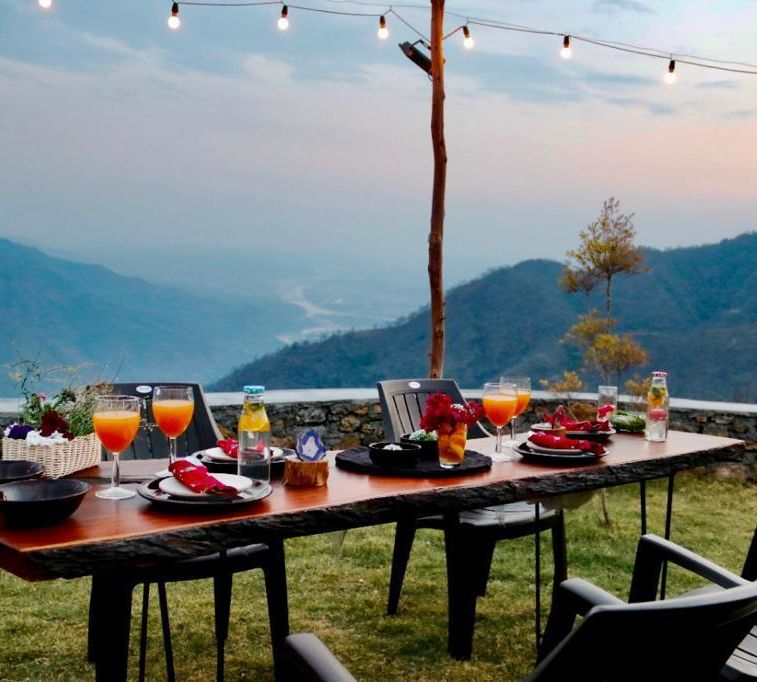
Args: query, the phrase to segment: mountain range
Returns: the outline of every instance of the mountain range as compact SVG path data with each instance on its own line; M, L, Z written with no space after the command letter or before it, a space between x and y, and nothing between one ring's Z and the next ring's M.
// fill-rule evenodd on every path
M618 330L630 332L649 353L649 365L639 369L642 375L654 369L667 369L672 394L691 398L757 401L757 233L749 233L716 244L665 250L644 249L647 271L642 274L617 278L614 288L613 315L618 321ZM526 374L534 380L555 378L567 369L577 369L581 363L576 350L560 341L577 316L602 301L564 293L557 284L563 265L550 260L528 260L511 267L498 268L447 292L445 375L470 388L503 374ZM339 333L321 341L295 343L237 368L211 386L217 390L236 390L245 383L262 383L272 388L372 386L379 379L426 375L429 343L429 311L424 308L390 325L376 329ZM599 377L588 375L590 387Z

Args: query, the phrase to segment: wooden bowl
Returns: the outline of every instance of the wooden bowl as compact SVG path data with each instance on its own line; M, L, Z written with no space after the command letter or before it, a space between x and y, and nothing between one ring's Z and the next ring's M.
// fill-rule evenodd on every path
M70 479L57 479L51 480L40 479L8 483L0 485L0 510L8 526L19 527L45 526L60 523L71 515L80 505L90 486L82 481Z
M530 425L530 430L536 432L542 432L557 436L564 436L566 432L565 427L561 426L556 428L548 423L538 423Z
M412 468L416 467L421 458L421 447L417 444L401 443L377 442L368 445L370 459L376 466L398 468ZM402 446L402 450L384 450L383 447L390 444Z
M438 445L437 441L415 441L410 439L410 434L403 434L400 439L400 444L405 445L416 445L420 447L421 451L420 459L424 461L438 461Z

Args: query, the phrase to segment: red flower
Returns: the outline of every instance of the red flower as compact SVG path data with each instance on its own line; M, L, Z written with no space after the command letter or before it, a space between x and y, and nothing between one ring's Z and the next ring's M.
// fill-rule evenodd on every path
M420 427L427 431L438 430L440 426L444 425L453 427L461 422L469 426L476 423L483 415L483 408L473 400L462 404L453 404L452 399L447 395L438 392L428 398L425 411L420 421Z
M53 410L49 410L42 415L41 420L41 425L39 430L40 436L49 437L56 431L60 433L70 441L74 438L73 434L69 431L69 425L66 419L57 412Z

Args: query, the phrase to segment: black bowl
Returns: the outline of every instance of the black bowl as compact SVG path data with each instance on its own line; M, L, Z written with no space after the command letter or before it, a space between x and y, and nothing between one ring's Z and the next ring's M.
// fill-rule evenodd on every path
M44 466L40 463L26 460L0 460L0 484L29 479L36 478L40 476L44 470Z
M421 454L420 459L424 461L438 461L438 446L437 441L418 441L410 440L410 434L405 434L401 436L400 442L404 445L406 444L419 446L421 450Z
M8 526L25 527L54 525L66 519L79 507L90 486L81 480L63 479L50 480L40 479L8 483L0 485L0 510Z
M421 450L420 446L415 444L401 443L377 442L368 445L370 460L377 466L399 468L412 468L416 467L421 457ZM402 446L402 450L385 450L383 447L390 444Z

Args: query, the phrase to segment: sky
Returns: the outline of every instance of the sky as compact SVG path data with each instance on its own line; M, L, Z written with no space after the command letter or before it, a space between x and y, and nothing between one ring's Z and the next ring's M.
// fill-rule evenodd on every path
M376 39L377 19L290 11L290 30L277 31L278 6L235 8L181 6L182 29L172 32L165 26L171 3L160 0L53 0L53 9L43 12L34 0L0 0L0 235L41 245L47 250L159 281L197 281L227 292L256 290L309 304L338 305L349 288L389 295L392 304L371 303L378 321L424 302L426 254L431 195L430 82L396 47L418 36L394 16L388 15L389 41ZM464 51L460 32L446 41L448 178L445 244L445 282L450 285L495 267L538 256L561 260L610 195L620 198L622 210L634 213L639 243L660 248L715 242L757 228L757 154L757 77L679 66L675 85L662 82L668 62L573 42L573 59L559 59L560 37L513 33L471 25L476 48ZM447 0L448 12L714 58L757 63L757 2L753 0L575 0ZM307 7L378 13L387 8L330 0L300 0ZM422 34L428 34L428 9L395 5L395 10ZM464 19L447 16L447 31L459 27ZM308 297L307 290L319 283L321 293Z

